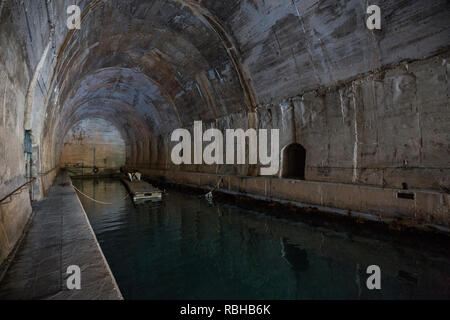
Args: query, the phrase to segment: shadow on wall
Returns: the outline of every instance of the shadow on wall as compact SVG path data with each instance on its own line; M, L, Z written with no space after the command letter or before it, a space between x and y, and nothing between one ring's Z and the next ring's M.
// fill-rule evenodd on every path
M282 155L281 162L281 178L287 178L292 179L305 180L306 153L305 149L301 144L293 143L288 145L282 150L281 155Z

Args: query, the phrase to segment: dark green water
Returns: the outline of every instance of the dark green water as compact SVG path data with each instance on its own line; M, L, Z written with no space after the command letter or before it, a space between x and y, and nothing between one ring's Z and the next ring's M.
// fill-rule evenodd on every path
M437 245L420 245L420 241L408 244L389 236L380 235L368 236L357 235L328 226L313 225L296 220L273 218L260 209L256 212L225 202L211 204L197 196L170 190L161 203L135 206L130 199L122 200L127 191L118 180L74 180L74 184L85 193L100 201L113 202L114 205L100 205L80 196L100 244L125 299L387 299L450 298L450 258L447 251ZM371 291L367 289L366 282L368 275L365 268L374 264L381 267L381 290Z

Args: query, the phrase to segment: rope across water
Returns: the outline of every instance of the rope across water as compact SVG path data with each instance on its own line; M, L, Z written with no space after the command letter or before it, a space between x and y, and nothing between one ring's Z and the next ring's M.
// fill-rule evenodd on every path
M87 195L81 191L72 184L72 187L81 194L85 197L92 201L93 201L100 204L107 205L112 205L116 204L114 203L103 202L95 199ZM129 196L128 192L127 194L123 199L119 200L122 201L129 197Z

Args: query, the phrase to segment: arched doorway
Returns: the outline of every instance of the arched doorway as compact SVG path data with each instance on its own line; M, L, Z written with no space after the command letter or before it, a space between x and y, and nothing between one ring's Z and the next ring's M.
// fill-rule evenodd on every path
M281 177L286 178L304 180L305 178L306 155L306 151L302 145L296 143L292 143L284 148L282 151L282 164Z

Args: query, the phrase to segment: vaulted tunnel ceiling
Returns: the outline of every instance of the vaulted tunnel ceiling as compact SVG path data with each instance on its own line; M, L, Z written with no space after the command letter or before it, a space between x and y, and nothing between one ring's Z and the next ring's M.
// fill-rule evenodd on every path
M213 120L234 112L251 108L253 98L249 98L248 84L243 84L242 70L237 66L238 60L236 54L230 53L231 43L224 34L211 25L213 21L180 1L93 1L84 10L81 29L69 33L59 53L56 67L49 90L47 113L43 137L56 143L57 149L61 146L65 133L77 122L88 117L108 118L118 127L123 126L130 144L164 134L177 127L190 126L195 119Z
M266 110L313 92L327 90L356 77L400 63L402 59L415 60L441 53L448 45L448 2L383 1L384 22L382 30L374 33L366 28L366 4L360 1L348 0L333 2L310 0L275 1L252 0L81 0L76 3L82 10L81 29L70 31L66 26L68 6L73 4L71 0L29 1L10 0L0 9L2 30L0 41L9 44L2 52L1 61L22 61L26 63L4 64L7 86L29 88L24 103L24 129L33 131L45 170L55 167L59 147L65 134L73 124L88 117L110 118L116 127L121 127L131 149L150 148L154 151L175 127L191 127L194 120L215 121L217 128L254 126L269 127L284 119ZM316 103L310 106L305 101L304 112L315 114L321 107ZM427 46L421 45L423 39L427 40ZM301 126L308 126L304 120ZM412 18L416 23L408 23Z

